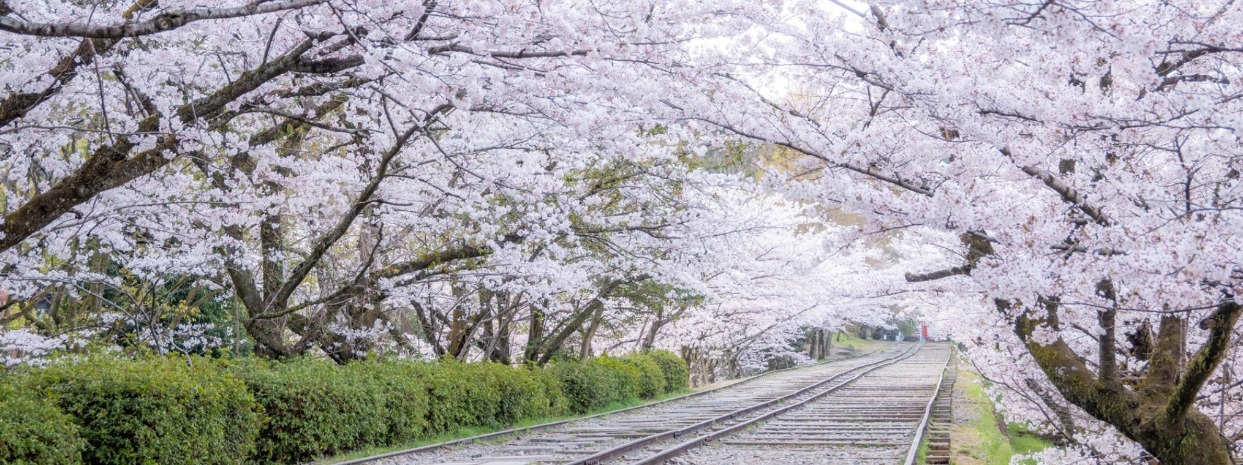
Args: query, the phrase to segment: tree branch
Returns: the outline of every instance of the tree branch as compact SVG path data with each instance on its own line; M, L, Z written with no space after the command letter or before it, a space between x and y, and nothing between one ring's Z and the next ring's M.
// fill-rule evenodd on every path
M1073 205L1100 225L1108 225L1111 223L1107 216L1097 208L1085 203L1079 193L1069 186L1062 182L1049 172L1040 168L1032 166L1024 166L1019 168L1025 173L1040 180L1048 187L1060 195L1062 200ZM1000 151L1007 156L1010 156L1010 151L1004 148Z
M390 163L401 151L412 137L420 131L422 125L415 124L398 136L391 148L381 157L374 176L358 195L350 209L338 221L333 227L316 240L310 252L292 271L278 291L265 301L265 315L256 315L256 318L266 315L266 311L284 309L289 298L327 251L334 244L347 232L354 220L366 208L385 177Z
M177 147L179 141L175 135L167 135L160 138L155 146L131 158L127 156L139 143L129 137L119 137L116 142L96 149L87 160L70 175L62 179L48 190L32 197L15 210L4 215L4 223L0 227L0 252L15 246L74 207L107 190L117 187L171 163L172 159L164 155ZM238 79L213 93L178 108L177 114L181 122L188 125L207 117L217 115L230 103L302 64L301 55L312 47L316 41L308 39L280 58L243 73ZM139 133L155 133L159 127L159 115L151 115L139 123Z
M909 273L905 273L905 280L909 283L914 283L932 281L960 275L970 275L971 267L963 266L919 274Z
M242 6L230 8L216 8L210 7L176 10L161 13L149 20L136 22L126 22L118 24L96 26L85 23L33 23L10 16L0 17L0 30L16 34L49 37L77 37L103 39L114 39L144 36L172 30L197 21L235 18L303 8L323 3L327 0L286 0L277 2L267 1L258 1Z
M1243 307L1233 302L1221 303L1213 314L1202 326L1208 324L1210 331L1208 341L1200 348L1187 364L1182 377L1172 393L1163 413L1165 424L1173 424L1180 421L1193 406L1196 398L1206 381L1221 363L1228 351L1230 338L1234 327L1243 311Z
M78 70L82 67L93 63L95 57L107 52L115 45L117 41L105 40L86 39L81 42L74 52L64 57L45 74L52 77L52 81L43 91L10 94L0 101L0 126L6 125L22 117L32 109L45 101L50 97L58 92L78 75Z

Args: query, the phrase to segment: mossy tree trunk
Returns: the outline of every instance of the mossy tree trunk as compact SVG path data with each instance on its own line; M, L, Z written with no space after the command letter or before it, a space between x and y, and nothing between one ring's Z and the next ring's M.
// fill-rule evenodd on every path
M1194 403L1199 391L1226 354L1231 331L1243 308L1232 302L1221 303L1213 313L1209 339L1184 366L1181 362L1186 317L1171 315L1163 317L1152 361L1137 385L1124 385L1114 373L1098 370L1095 374L1062 338L1044 345L1029 337L1038 325L1056 326L1056 301L1048 301L1045 305L1054 310L1043 320L1029 319L1024 311L1017 319L1015 330L1044 373L1066 399L1093 416L1117 428L1122 434L1138 443L1165 465L1225 465L1234 463L1229 444L1210 417L1195 408ZM1004 310L1011 308L1010 303L998 301L998 306Z
M1102 331L1098 339L1096 370L1061 337L1059 317L1060 301L1057 296L1047 296L1032 304L1013 299L996 299L995 304L999 313L1014 321L1014 331L1042 371L1065 399L1094 417L1113 426L1125 436L1137 442L1164 465L1234 465L1230 444L1210 417L1197 409L1194 404L1201 390L1228 353L1231 335L1243 309L1229 294L1216 305L1211 316L1199 323L1209 333L1206 341L1184 362L1188 324L1186 312L1168 311L1163 313L1147 366L1137 378L1124 380L1118 373L1116 357L1116 308L1104 309L1097 314ZM952 269L919 275L907 275L907 281L918 282L958 275L969 275L981 258L995 253L983 234L967 233L960 237L968 249L966 265ZM1096 290L1099 296L1116 302L1113 283L1108 279L1101 279ZM1051 342L1042 342L1031 336L1039 326L1050 329L1059 336Z

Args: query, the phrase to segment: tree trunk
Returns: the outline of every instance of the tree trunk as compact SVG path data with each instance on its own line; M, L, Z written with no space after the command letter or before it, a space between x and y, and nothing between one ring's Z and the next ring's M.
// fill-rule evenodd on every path
M1093 416L1116 427L1122 434L1138 443L1165 465L1233 465L1229 444L1211 418L1195 408L1194 403L1199 391L1227 352L1230 336L1243 308L1230 301L1219 305L1207 324L1210 331L1208 340L1188 363L1182 363L1185 344L1186 320L1174 313L1163 316L1152 359L1144 379L1133 391L1113 382L1102 380L1062 338L1046 345L1036 342L1030 336L1037 325L1048 322L1029 319L1022 313L1016 320L1015 331L1047 377L1064 397ZM1003 315L1011 307L1009 302L999 300L997 304Z
M663 310L657 310L654 317L651 325L648 331L644 335L640 347L642 352L650 352L654 347L655 340L659 331L663 326L665 322L663 319L664 315Z
M827 330L821 329L820 331L819 329L821 340L822 359L826 359L831 357L832 341L831 332Z
M809 331L807 336L808 342L808 357L814 360L819 357L818 348L819 341L818 339L816 330L814 328Z
M588 326L582 337L582 343L580 349L579 360L585 360L592 355L592 341L602 320L604 308L601 305L596 311L592 317L591 321Z
M523 358L527 363L536 363L540 354L539 349L543 342L544 336L544 325L545 317L544 312L533 303L530 306L529 314L528 337L524 351Z

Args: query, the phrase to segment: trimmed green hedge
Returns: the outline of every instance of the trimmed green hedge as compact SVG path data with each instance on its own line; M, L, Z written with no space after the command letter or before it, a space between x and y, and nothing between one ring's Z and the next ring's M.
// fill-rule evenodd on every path
M255 361L233 365L229 371L243 380L263 409L265 417L257 442L256 460L262 463L294 463L308 461L320 456L334 454L381 443L387 432L385 396L382 383L369 376L362 376L355 370L341 368L329 362L309 358L271 365Z
M649 355L633 355L622 357L601 356L584 361L570 361L553 364L546 371L558 381L568 403L568 410L579 414L601 409L613 403L653 398L665 393L674 392L687 387L689 370L685 362L670 352L655 352Z
M667 392L675 392L689 387L689 369L687 363L677 355L669 351L659 350L648 354L659 366L665 378L665 388Z
M384 416L386 431L381 441L382 444L398 444L407 443L426 436L429 430L430 399L426 384L423 380L426 370L422 364L387 362L363 363L348 365L354 378L369 378L380 385L385 397L384 408Z
M576 414L581 414L602 408L617 400L621 400L618 394L614 390L612 378L605 367L599 364L587 362L570 361L552 364L547 368L552 377L556 379L566 397L569 411Z
M393 446L466 427L503 427L524 420L597 410L615 402L652 398L686 385L686 365L675 357L653 354L558 363L544 368L516 368L493 363L367 361L342 367L323 360L305 359L275 363L254 359L215 360L202 358L158 357L129 360L106 356L57 361L46 367L0 377L0 463L102 464L121 463L199 463L220 464L301 462L371 446Z
M81 456L85 462L95 464L199 463L212 464L240 463L252 455L260 418L254 399L241 382L227 375L210 359L191 358L192 366L183 358L156 358L125 360L101 355L84 360L55 363L45 369L31 371L21 384L26 388L42 390L66 414L73 418L80 436L87 444Z
M634 355L622 358L623 362L639 370L639 396L643 398L654 398L666 392L666 381L664 373L661 367L651 355Z
M0 383L0 464L46 464L57 465L82 463L81 453L86 443L78 436L78 430L71 417L63 413L53 404L16 386Z

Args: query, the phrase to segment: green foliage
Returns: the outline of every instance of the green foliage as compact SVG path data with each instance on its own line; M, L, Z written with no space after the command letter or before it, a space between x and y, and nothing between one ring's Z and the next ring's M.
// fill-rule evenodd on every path
M602 366L609 380L610 390L616 395L611 401L624 401L641 398L643 371L631 364L627 363L624 359L605 355L589 359L587 363Z
M543 392L548 396L548 410L550 416L558 416L568 414L572 411L569 397L561 380L552 370L533 367L528 367L529 372L536 377L541 384Z
M82 455L87 463L110 464L199 463L216 464L241 463L254 451L259 416L254 400L240 381L219 371L210 359L161 357L128 360L99 356L80 361L64 361L30 373L24 383L28 388L42 390L65 413L73 418L80 435L88 443Z
M266 418L259 436L256 459L262 463L291 463L308 461L322 455L333 454L380 443L387 434L385 383L370 377L356 376L357 370L344 369L329 362L310 359L300 359L271 365L251 360L230 366L230 371L242 379L264 411Z
M410 442L426 435L428 431L428 416L430 409L430 400L427 384L424 379L427 368L420 364L387 361L376 363L356 363L348 366L352 379L365 379L379 384L384 396L384 416L386 431L381 442L385 444L397 444Z
M568 411L580 414L600 409L612 403L654 398L665 391L666 387L665 375L656 361L647 356L612 357L603 356L589 359L585 361L571 361L559 362L551 365L546 369L559 383L568 403Z
M55 405L11 384L0 382L0 463L13 464L49 464L56 465L82 463L81 453L86 443L79 437L77 428L70 417L59 411Z
M1053 441L1034 432L1028 429L1025 425L1016 423L1008 423L1009 434L1008 435L1014 454L1019 455L1033 454L1054 446ZM1024 465L1037 463L1034 459L1025 459L1018 462Z
M654 398L666 392L666 382L664 373L659 365L654 358L648 355L637 354L620 358L625 363L640 370L639 387L639 398Z
M648 354L660 368L664 376L665 382L665 392L675 392L689 387L689 369L687 363L677 355L671 352L663 350L658 350Z
M132 360L103 355L55 363L45 369L19 372L0 386L0 463L208 463L215 464L304 462L357 449L409 443L470 428L500 428L539 418L594 411L610 406L658 396L669 390L669 376L685 385L685 364L670 353L560 362L545 368L517 368L494 363L371 361L339 366L327 361L307 358L278 363L250 358L225 359L154 357ZM674 366L675 374L665 373L664 365Z
M489 375L485 379L501 395L495 423L506 425L515 423L523 419L557 415L565 412L556 410L559 404L564 409L564 397L546 390L544 381L534 370L518 369L495 363L478 364L484 368Z
M543 376L540 372L528 369L519 369L495 363L459 363L450 359L433 365L424 365L424 374L430 394L432 407L429 413L430 431L435 434L445 433L464 426L495 426L512 424L522 419L559 414L565 412L566 400L560 392L547 389L556 382Z
M599 364L576 361L566 361L552 364L547 369L558 382L567 400L569 412L580 414L601 408L621 398L615 391L607 368Z

